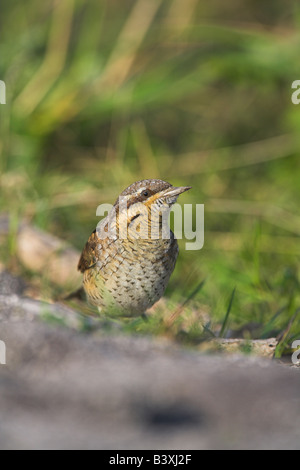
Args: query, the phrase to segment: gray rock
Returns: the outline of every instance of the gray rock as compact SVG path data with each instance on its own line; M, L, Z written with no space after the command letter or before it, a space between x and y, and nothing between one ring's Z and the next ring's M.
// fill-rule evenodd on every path
M0 271L0 295L22 294L26 286L25 282L21 279L18 277L12 275L6 271L2 271L1 273Z
M74 315L74 327L53 325L39 319L46 305L15 295L0 296L0 338L6 344L6 365L0 365L0 449L230 449L291 449L300 447L300 430L297 424L300 408L300 375L297 371L265 359L240 356L211 356L183 349L163 340L120 334L108 334L100 329L95 334L79 333L75 327L80 315L61 305L48 305L49 312L56 316L68 314L68 323Z

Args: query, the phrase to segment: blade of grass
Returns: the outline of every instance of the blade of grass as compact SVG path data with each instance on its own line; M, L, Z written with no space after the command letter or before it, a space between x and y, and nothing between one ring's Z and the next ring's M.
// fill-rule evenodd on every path
M227 325L229 316L232 306L235 294L236 288L237 287L235 287L232 292L228 306L224 320L220 331L219 337L223 337L224 335L225 330Z
M54 7L53 10L51 28L48 41L47 50L43 61L39 69L28 84L22 91L15 101L15 104L22 113L23 117L30 115L39 104L60 75L65 65L70 40L72 23L74 12L74 0L68 0L64 2L53 2Z
M165 323L167 327L170 327L178 317L180 315L187 303L191 301L196 295L201 290L205 283L205 280L202 280L196 287L182 304L174 311L166 321Z
M286 328L284 330L280 335L278 339L278 343L275 350L274 357L279 359L282 355L287 345L287 338L290 331L300 311L299 307L292 316L289 321Z
M261 339L264 339L270 336L270 333L274 327L274 324L277 318L287 309L287 305L285 305L277 310L275 313L265 325L262 330L260 336Z
M146 0L137 0L133 7L131 12L127 19L123 28L120 33L114 48L100 78L95 84L95 90L103 91L103 87L107 86L111 92L120 88L127 78L134 62L138 50L160 6L160 1L151 3Z

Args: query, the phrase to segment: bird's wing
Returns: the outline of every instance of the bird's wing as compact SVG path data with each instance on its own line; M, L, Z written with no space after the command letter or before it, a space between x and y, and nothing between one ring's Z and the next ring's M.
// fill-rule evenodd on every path
M88 269L95 265L97 261L97 250L99 250L99 238L98 238L96 229L95 229L90 236L82 252L78 265L78 270L82 272L83 273Z

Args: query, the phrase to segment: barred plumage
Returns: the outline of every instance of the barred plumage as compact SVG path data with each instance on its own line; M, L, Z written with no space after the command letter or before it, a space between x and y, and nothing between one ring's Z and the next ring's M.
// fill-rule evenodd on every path
M79 261L78 268L83 274L83 285L88 301L105 313L130 316L142 314L156 302L163 294L174 268L178 254L178 246L177 241L169 227L163 227L163 220L179 195L191 187L181 187L177 188L162 180L152 179L135 182L122 192L108 215L100 223L88 239ZM126 231L126 237L122 236Z

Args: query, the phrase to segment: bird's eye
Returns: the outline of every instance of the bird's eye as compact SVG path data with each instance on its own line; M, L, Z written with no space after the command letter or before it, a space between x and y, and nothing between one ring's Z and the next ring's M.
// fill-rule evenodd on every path
M149 194L148 191L143 191L142 194L144 197L148 197Z

